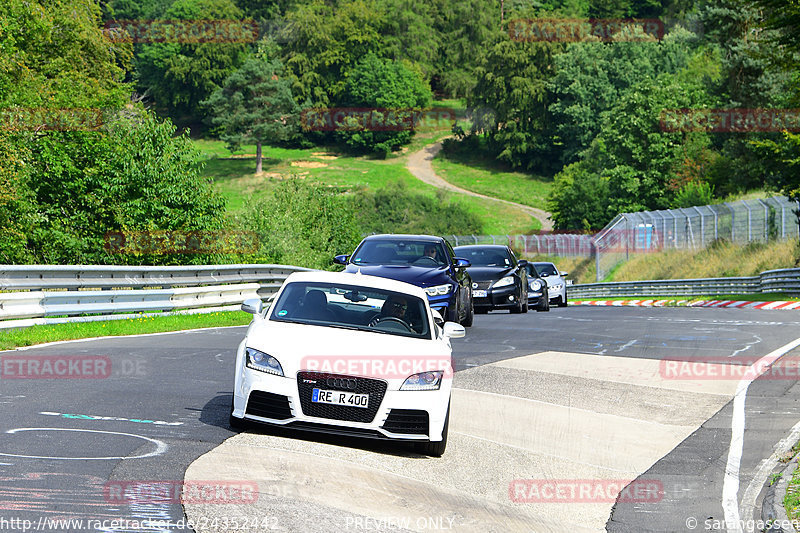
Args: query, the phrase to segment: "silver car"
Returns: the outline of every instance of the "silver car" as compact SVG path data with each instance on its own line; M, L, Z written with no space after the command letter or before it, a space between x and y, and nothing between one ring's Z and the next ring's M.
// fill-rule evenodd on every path
M560 307L567 307L567 286L566 277L569 273L562 271L560 272L554 264L549 262L532 262L533 266L541 278L545 280L548 286L550 302L555 303Z

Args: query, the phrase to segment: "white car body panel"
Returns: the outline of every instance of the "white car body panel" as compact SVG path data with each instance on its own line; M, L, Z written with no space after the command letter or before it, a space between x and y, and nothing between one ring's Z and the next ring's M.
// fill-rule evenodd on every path
M232 416L271 424L288 426L297 421L376 431L384 437L403 440L440 441L449 405L453 374L450 339L434 323L425 293L421 288L398 281L357 274L322 272L304 272L290 275L276 297L275 302L288 284L297 281L328 282L389 290L414 296L424 301L432 339L414 338L391 334L338 328L329 326L269 321L275 306L254 317L237 352ZM378 379L387 382L387 389L372 423L365 423L304 415L300 400L296 373L304 370L332 371L337 374ZM253 391L262 391L288 397L292 418L285 420L273 420L245 414L247 400ZM428 411L430 429L428 435L391 433L381 428L391 409L415 409ZM407 369L412 372L434 370L431 365L444 366L445 375L438 390L399 390L407 376L399 372ZM248 368L245 364L245 348L252 348L270 355L280 362L285 376L280 376Z

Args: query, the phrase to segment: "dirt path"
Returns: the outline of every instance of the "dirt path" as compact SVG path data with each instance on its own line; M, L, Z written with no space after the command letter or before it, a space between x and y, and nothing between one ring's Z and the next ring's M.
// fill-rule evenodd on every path
M458 187L446 181L437 175L433 169L431 161L438 154L442 147L442 142L437 142L424 147L423 149L409 155L407 167L414 176L424 182L441 189L504 203L513 206L535 218L541 222L542 230L553 230L552 222L548 217L548 213L543 210L501 199L495 198Z

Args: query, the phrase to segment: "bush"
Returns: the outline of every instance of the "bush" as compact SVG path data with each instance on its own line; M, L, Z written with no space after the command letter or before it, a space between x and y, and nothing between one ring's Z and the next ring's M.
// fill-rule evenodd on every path
M356 210L361 230L365 233L398 233L442 235L449 234L465 234L480 233L482 225L478 216L469 212L461 205L448 201L446 193L438 190L436 198L410 191L404 183L398 181L375 191L358 191L354 200Z

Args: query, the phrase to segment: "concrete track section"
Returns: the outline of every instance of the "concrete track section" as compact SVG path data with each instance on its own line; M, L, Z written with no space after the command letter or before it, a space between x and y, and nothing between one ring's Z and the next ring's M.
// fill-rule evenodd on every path
M665 377L660 360L550 351L498 361L455 373L448 449L442 459L420 456L401 445L256 427L238 435L194 461L186 471L186 483L220 478L241 480L258 486L258 497L249 505L185 505L186 516L194 521L197 532L224 531L223 522L267 520L272 531L432 531L498 532L603 531L616 499L650 502L682 489L657 476L630 484L728 403L735 393L736 381L672 380Z

